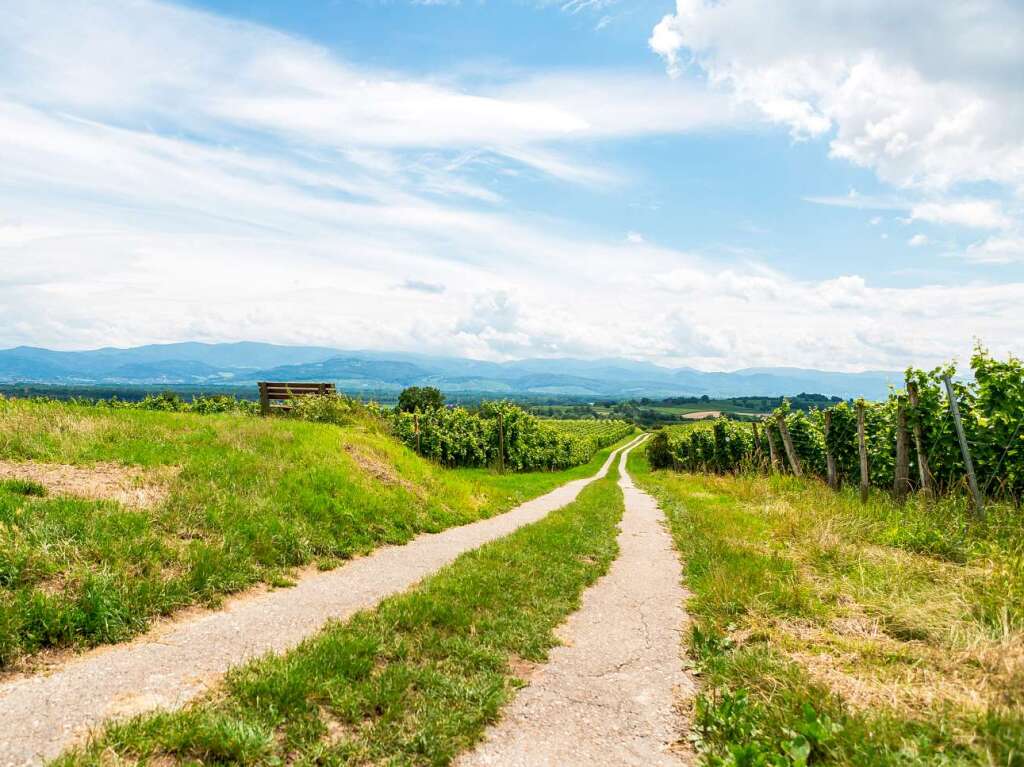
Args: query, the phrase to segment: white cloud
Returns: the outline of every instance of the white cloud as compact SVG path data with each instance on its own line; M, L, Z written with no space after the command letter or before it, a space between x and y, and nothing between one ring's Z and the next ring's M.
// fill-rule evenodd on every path
M643 244L645 240L644 236L640 233L635 231L628 231L625 240L630 243L637 244Z
M969 200L965 201L917 203L911 207L910 216L913 220L983 229L1007 229L1013 226L1013 220L1003 212L1001 204L997 201L989 200Z
M898 220L908 224L915 221L977 229L1006 230L1017 226L1015 217L1005 212L1002 201L990 199L931 199L916 201L894 197L872 197L852 193L845 196L821 196L804 198L810 203L863 210L883 210L906 211L908 215ZM883 219L877 216L868 220L871 225L878 225Z
M570 155L565 141L701 129L735 119L726 99L646 74L570 72L547 78L493 80L472 87L354 66L315 44L262 27L150 0L108 0L85 4L67 0L0 0L0 91L8 100L41 109L57 109L86 119L163 132L198 133L210 141L235 145L256 130L307 147L388 161L383 152L398 150L474 150L498 154L567 180L589 183L606 182L612 174L585 166Z
M494 359L530 355L620 355L717 368L770 364L836 367L889 367L936 362L982 338L999 350L1020 342L1024 283L882 288L856 274L806 282L753 263L711 258L612 235L612 242L582 234L562 222L495 207L502 190L487 183L506 171L541 173L586 184L617 184L617 173L580 160L558 140L566 134L594 139L728 124L736 118L723 99L702 97L690 82L617 75L535 77L478 90L353 68L317 46L263 29L144 0L0 2L0 196L0 346L27 343L76 348L168 341L250 339L475 355ZM995 239L981 248L1008 258L1009 246Z
M1024 6L1012 0L982 0L965 3L935 3L930 0L864 0L854 3L786 3L775 0L677 0L676 12L662 20L653 31L649 45L666 59L670 72L678 72L685 57L692 60L714 85L733 94L737 100L756 105L767 119L787 126L797 138L831 134L831 155L875 170L882 179L902 187L945 189L959 183L988 181L1024 190L1024 102L1019 97L1024 69Z
M968 247L964 255L968 260L978 263L999 264L1024 263L1024 235L1018 234L994 236L973 244Z
M907 244L912 247L921 247L927 245L929 241L927 236L920 233L916 233L908 240Z

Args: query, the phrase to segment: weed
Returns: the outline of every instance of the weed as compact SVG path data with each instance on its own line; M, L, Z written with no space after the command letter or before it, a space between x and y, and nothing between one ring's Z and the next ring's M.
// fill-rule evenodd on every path
M617 552L616 535L623 508L614 468L609 478L586 487L575 502L502 539L465 554L411 592L384 600L375 610L361 612L345 623L335 623L284 656L268 656L231 671L220 689L181 711L144 716L111 725L85 748L66 754L54 764L60 767L160 760L184 763L253 764L289 763L443 765L476 742L520 684L516 675L525 662L540 662L557 642L553 629L579 607L581 592L607 570Z

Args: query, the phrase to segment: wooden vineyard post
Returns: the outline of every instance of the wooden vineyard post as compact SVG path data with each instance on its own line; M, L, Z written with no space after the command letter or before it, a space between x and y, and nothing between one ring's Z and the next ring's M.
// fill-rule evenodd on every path
M897 397L896 447L896 458L894 470L894 480L893 491L897 501L901 502L905 501L909 488L909 435L907 425L907 416L905 403L902 397Z
M862 503L866 503L868 498L870 480L869 476L868 457L866 445L865 426L865 410L863 402L857 402L856 406L857 412L858 444L859 450L860 472L860 497Z
M763 460L763 451L759 432L756 420L752 423L752 427L754 451L754 459L759 469L761 467Z
M967 474L969 487L973 498L976 515L980 517L984 515L984 507L982 497L978 485L957 401L950 377L947 375L943 377L949 401L949 405L953 418Z
M418 412L414 412L414 426L416 441L416 450L417 454L421 454L421 440L418 415L420 414Z
M824 410L824 431L827 469L827 479L829 487L834 490L839 490L839 482L835 458L830 445L830 435L832 423L832 410Z
M769 449L770 467L772 471L779 471L779 461L775 443L772 432L771 422L770 420L765 422L765 434Z
M802 468L789 432L784 416L777 417L777 424L780 432L787 457L794 475L798 477L802 477Z
M498 415L499 450L499 470L502 475L505 471L505 444L503 424L503 414L499 410Z
M907 387L910 404L914 412L913 431L921 490L925 495L932 495L934 491L933 485L934 481L931 472L924 443L923 429L919 415L919 390L916 382L907 380Z

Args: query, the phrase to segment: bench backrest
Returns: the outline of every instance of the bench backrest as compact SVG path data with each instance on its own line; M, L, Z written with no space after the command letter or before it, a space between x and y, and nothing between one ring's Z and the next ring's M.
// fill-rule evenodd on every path
M281 410L288 410L292 409L291 400L301 396L328 396L337 394L335 384L331 383L287 382L258 382L261 408L261 414L268 415L272 409Z

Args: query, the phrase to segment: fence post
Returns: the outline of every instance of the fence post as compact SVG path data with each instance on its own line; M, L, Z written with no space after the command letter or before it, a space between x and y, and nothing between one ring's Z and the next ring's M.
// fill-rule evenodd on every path
M984 507L982 497L978 486L973 464L963 426L957 401L950 377L947 375L943 377L949 401L949 406L952 414L966 469L970 491L973 497L976 515L980 517L984 515Z
M419 414L417 410L414 414L414 427L416 439L416 450L417 454L421 454L421 441L419 423L418 416Z
M774 439L772 433L771 421L767 421L765 424L765 432L768 443L770 456L770 466L772 471L778 471L779 467L779 461Z
M778 426L789 463L793 472L796 477L802 477L802 468L785 421L785 415L780 415L777 419Z
M834 490L839 490L839 482L835 458L830 445L830 435L832 423L832 410L824 410L824 429L825 445L827 468L827 479L829 487Z
M754 459L759 468L762 463L763 459L763 453L761 441L757 423L755 420L752 425L754 452Z
M503 425L503 414L499 409L498 416L499 448L499 470L502 475L505 471L505 443Z
M868 460L868 455L866 446L865 423L865 410L863 402L857 402L856 406L857 412L858 444L859 450L860 472L860 497L862 503L866 503L868 498L870 482Z
M894 471L894 480L893 491L897 501L904 502L909 489L909 435L907 425L907 415L904 401L902 397L897 397L896 436L896 455Z
M924 443L923 428L921 424L919 406L920 402L917 382L908 380L907 387L910 404L914 412L913 425L913 433L915 444L918 469L922 492L928 495L932 495L934 491L934 481L931 472Z

